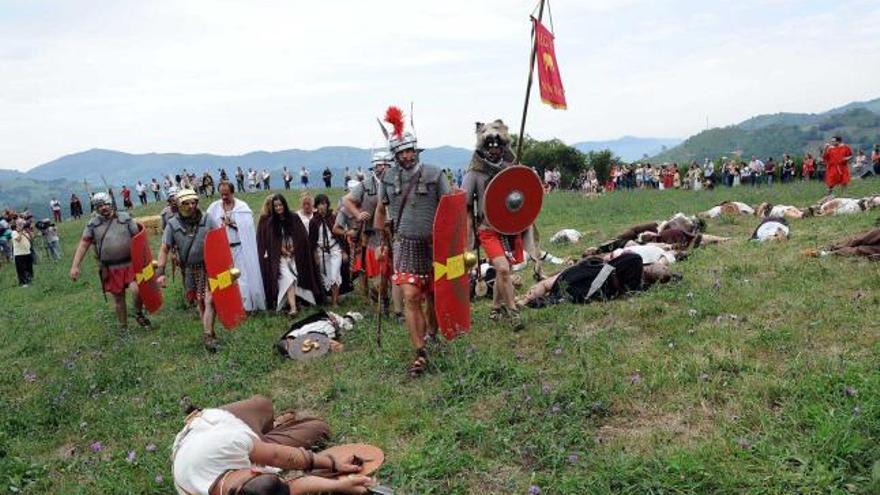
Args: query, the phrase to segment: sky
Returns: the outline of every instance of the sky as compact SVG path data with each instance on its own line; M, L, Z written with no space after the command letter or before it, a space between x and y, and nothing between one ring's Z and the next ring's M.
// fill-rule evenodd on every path
M70 153L98 147L134 153L161 152L240 154L256 150L309 149L337 145L368 147L382 144L376 119L392 103L415 111L414 121L421 146L472 146L474 122L502 118L517 133L525 94L530 43L530 17L538 0L446 0L439 2L384 0L271 1L181 0L0 0L0 168L26 170ZM553 0L543 20L555 32L557 59L566 92L568 111L544 106L533 89L526 132L537 139L558 138L570 143L630 136L686 138L706 128L735 124L757 114L781 112L821 112L846 103L880 97L880 3L875 0L800 1L790 0Z

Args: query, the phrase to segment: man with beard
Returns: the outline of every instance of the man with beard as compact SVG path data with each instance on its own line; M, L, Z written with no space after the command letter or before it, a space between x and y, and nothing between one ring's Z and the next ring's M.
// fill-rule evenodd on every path
M237 282L239 286L245 310L249 312L266 309L266 305L257 251L256 231L251 208L243 201L234 197L234 187L230 182L222 181L218 187L221 199L212 203L204 213L209 216L217 223L225 226L229 243L232 253L234 265L240 271L241 275Z
M211 216L203 214L198 207L198 195L193 189L183 189L177 193L178 214L170 218L165 228L159 254L157 271L158 277L157 281L162 288L166 287L165 268L171 249L176 247L183 272L183 281L187 300L198 304L199 313L203 326L203 340L205 348L210 352L216 352L218 345L214 329L215 312L212 303L211 294L207 287L207 275L204 262L204 242L207 232L220 226Z
M379 188L379 201L374 220L374 228L383 229L387 220L392 221L393 243L393 268L392 283L400 286L404 300L406 324L417 356L410 366L409 373L411 377L418 377L425 371L427 364L425 341L427 333L435 334L437 327L433 304L433 261L432 243L433 221L441 196L451 192L450 185L440 168L420 163L416 137L410 133L404 133L403 111L396 107L389 107L384 120L393 126L393 131L389 138L389 151L394 154L395 165L382 176ZM384 247L379 250L382 256L386 255Z
M478 238L473 242L481 244L495 271L495 278L493 294L493 308L490 313L490 319L506 321L515 332L525 328L515 302L515 293L510 265L523 263L523 242L522 235L507 236L493 230L486 221L483 215L483 200L488 182L500 171L513 165L515 158L510 148L510 138L507 127L500 119L488 124L476 123L476 147L467 172L463 180L462 187L467 195L468 209L470 213L468 217L468 231L474 232L473 220L475 216L478 223L476 234Z
M86 252L91 245L95 244L95 253L99 263L102 290L112 295L119 324L121 329L127 329L126 288L132 292L137 323L142 327L150 327L150 322L144 314L135 279L134 269L131 263L131 238L139 232L139 226L127 212L116 212L110 196L102 191L92 195L91 203L97 213L84 228L81 240L75 253L69 275L74 282L80 275L80 265Z

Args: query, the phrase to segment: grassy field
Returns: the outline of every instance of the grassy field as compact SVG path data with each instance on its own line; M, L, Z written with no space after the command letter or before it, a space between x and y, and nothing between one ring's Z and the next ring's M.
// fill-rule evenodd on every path
M187 396L197 405L212 406L262 393L274 398L278 407L294 407L327 417L334 431L333 442L371 442L384 448L388 459L379 477L403 494L491 493L594 494L779 494L880 493L880 265L860 259L806 258L799 253L873 227L876 213L851 216L793 221L790 241L759 246L746 240L758 221L751 217L710 220L708 233L733 236L734 242L700 248L676 268L685 279L625 300L581 306L564 305L525 312L528 329L518 335L488 323L486 302L477 303L473 333L433 350L430 373L415 382L404 375L411 353L404 328L386 321L384 347L377 351L370 317L346 338L344 351L304 365L279 358L272 346L289 322L276 314L252 317L235 332L220 331L222 351L210 356L202 348L197 317L178 306L179 287L166 290L166 307L153 318L156 330L117 332L111 307L101 299L92 258L86 259L80 283L66 277L83 221L61 226L64 261L36 265L36 281L30 288L15 288L14 266L0 268L0 493L173 494L169 458L172 439L182 425L181 397ZM557 255L570 255L634 223L703 210L727 199L809 205L823 194L822 186L816 183L757 189L615 193L591 200L567 192L548 196L539 224L545 238L563 227L588 233L580 246L547 247ZM854 183L851 196L880 191L880 181ZM362 309L358 300L347 300L343 306ZM245 197L256 210L262 197Z

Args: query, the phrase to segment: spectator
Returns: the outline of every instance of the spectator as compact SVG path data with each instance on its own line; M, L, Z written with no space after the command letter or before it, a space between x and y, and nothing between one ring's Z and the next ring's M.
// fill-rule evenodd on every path
M222 182L228 182L228 176L227 172L225 168L222 168L218 169L218 170L221 183Z
M248 190L252 192L259 189L259 184L257 180L257 172L252 168L248 168Z
M308 188L309 180L309 171L305 168L307 167L302 166L301 169L300 173L301 185L303 188Z
M79 219L83 214L83 210L81 201L76 194L71 194L70 203L70 216L75 219Z
M705 157L703 167L703 178L707 188L712 189L714 186L715 177L714 164L710 159Z
M60 260L62 255L60 245L60 239L55 224L49 224L45 230L41 231L45 241L50 256L55 260Z
M11 262L13 259L13 248L11 239L12 231L9 221L4 217L0 217L0 256L2 256L6 262Z
M345 167L344 172L344 186L348 186L347 185L351 180L351 172L349 167Z
M789 154L785 153L783 157L783 161L781 175L781 182L786 183L790 182L795 175L795 166L794 161Z
M147 204L147 198L146 187L139 179L136 184L135 188L139 201L142 206Z
M202 195L209 197L213 197L215 192L215 188L213 178L206 170L203 175L201 183Z
M54 196L51 200L49 205L52 212L54 221L59 223L62 222L61 209L62 209L61 204Z
M133 204L130 197L131 195L131 190L126 187L128 186L123 185L121 192L123 198L123 202L124 208L129 209L133 208ZM112 197L112 192L111 195Z
M880 176L880 144L875 144L873 150L871 157L873 168L874 174Z
M860 149L857 154L854 164L854 171L857 176L863 178L873 174L873 167L869 165L868 158L864 152L864 151Z
M741 162L740 177L740 183L744 185L753 185L752 182L753 178L752 175L752 171L751 167L748 162Z
M284 186L285 190L290 190L290 185L292 181L292 176L287 166L283 166L283 178Z
M455 175L455 182L458 187L462 187L461 186L463 179L463 173L461 168L460 168L456 170Z
M268 192L271 188L270 181L271 176L269 171L268 168L265 168L262 173L262 176L261 176L263 184L263 189Z
M26 226L24 222L17 222L12 227L11 238L19 287L27 287L32 282L33 278L32 234L30 227Z
M330 188L331 187L332 177L332 172L329 167L326 167L322 174L322 177L326 188Z
M752 162L751 160L750 165L752 172L752 185L756 186L760 186L763 180L764 180L765 166L764 162L759 159L755 156L752 156Z
M314 202L312 196L307 192L303 192L300 197L301 203L301 208L296 213L305 227L307 235L311 220L314 214Z
M239 166L238 166L235 174L237 186L237 190L241 192L246 192L245 183L245 175L243 169Z
M160 193L161 187L159 183L156 178L152 178L150 185L150 189L153 194L154 201L158 202L161 198Z
M773 185L774 177L775 179L776 163L771 155L765 165L765 170L764 170L767 180L767 184L771 186Z
M361 166L358 166L356 173L356 180L360 182L363 182L365 177L364 172Z
M802 166L802 178L805 180L812 180L816 171L816 166L815 159L811 153L807 153L804 158Z

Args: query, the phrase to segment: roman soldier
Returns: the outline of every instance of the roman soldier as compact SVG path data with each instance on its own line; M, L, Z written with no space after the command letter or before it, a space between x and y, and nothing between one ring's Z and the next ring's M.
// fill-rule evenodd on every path
M141 228L127 212L117 212L109 194L102 192L92 194L91 203L96 213L85 227L79 244L74 256L69 276L75 282L80 274L80 265L86 252L91 245L95 245L95 253L98 260L102 291L110 293L114 300L116 313L121 330L127 328L126 288L133 293L136 321L142 327L150 327L150 322L143 312L143 307L135 279L135 273L131 261L131 241Z
M350 192L342 198L342 208L337 218L337 226L344 231L351 245L355 246L364 243L352 251L352 256L356 255L355 251L363 250L363 256L352 264L364 271L367 279L371 279L380 286L380 297L385 295L384 285L390 280L392 271L390 263L380 261L376 254L382 243L383 231L374 228L372 221L379 203L379 189L382 178L395 161L393 155L387 151L380 151L373 154L372 160L372 174L352 187ZM394 297L395 311L399 316L403 316L399 297ZM392 292L399 293L399 289Z
M409 369L410 376L417 377L425 371L427 364L426 335L436 333L436 324L433 305L432 231L434 218L441 196L451 192L450 185L439 167L420 163L416 136L404 130L403 113L398 107L389 107L384 120L394 127L389 139L389 149L394 157L394 166L383 175L379 183L379 201L374 220L374 229L384 229L387 221L391 222L393 271L392 283L400 287L404 302L405 319L416 356ZM386 255L386 247L379 250L381 256Z
M171 249L176 247L183 272L183 283L188 301L197 303L203 327L203 343L208 352L216 352L218 345L214 331L215 313L212 303L211 294L206 287L208 282L204 261L204 243L207 232L221 225L210 216L203 214L198 207L198 195L193 189L182 189L177 193L178 214L168 219L164 232L158 260L157 281L162 288L166 286L165 268Z
M514 331L522 330L524 325L516 305L511 266L523 262L523 234L504 235L494 230L487 222L484 215L483 202L487 186L492 178L500 171L514 164L515 157L510 147L511 139L506 125L500 119L487 124L476 123L476 146L467 172L463 180L462 187L467 195L469 214L469 232L476 236L474 243L482 246L495 272L495 278L493 294L493 307L489 315L492 320L506 321Z

